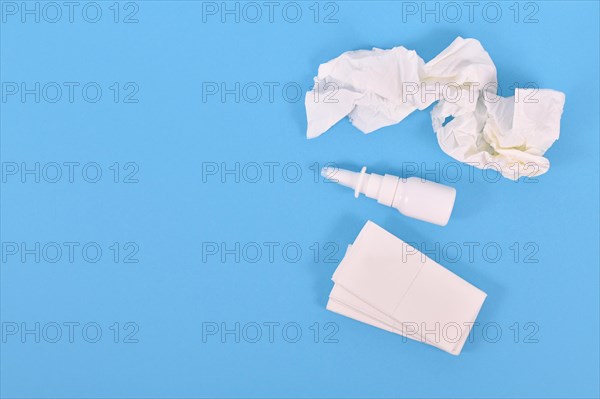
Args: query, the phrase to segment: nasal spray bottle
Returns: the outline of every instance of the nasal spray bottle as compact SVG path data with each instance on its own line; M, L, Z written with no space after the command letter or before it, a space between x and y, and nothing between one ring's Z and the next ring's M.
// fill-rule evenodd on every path
M404 215L438 225L445 226L448 222L455 202L456 192L454 188L415 177L401 179L396 176L387 174L383 176L373 173L366 173L366 166L359 173L333 167L324 167L321 172L322 176L341 185L354 189L355 199L361 193L370 198L375 199L381 204L395 208Z

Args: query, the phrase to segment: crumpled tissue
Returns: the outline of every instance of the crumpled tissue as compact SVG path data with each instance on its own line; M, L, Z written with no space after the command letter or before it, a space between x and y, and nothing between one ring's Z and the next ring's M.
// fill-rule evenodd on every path
M565 100L564 93L548 89L526 88L516 89L513 97L504 97L497 95L498 86L495 65L478 40L458 37L443 51L427 63L413 51L401 46L386 50L381 49L350 51L320 66L313 89L306 94L305 103L308 123L307 138L318 137L347 115L353 125L364 133L370 133L383 127L399 123L415 110L423 110L438 101L431 113L433 127L442 150L455 159L482 169L490 168L501 172L504 177L515 180L522 176L532 177L545 173L549 168L549 160L542 155L559 138L561 117Z

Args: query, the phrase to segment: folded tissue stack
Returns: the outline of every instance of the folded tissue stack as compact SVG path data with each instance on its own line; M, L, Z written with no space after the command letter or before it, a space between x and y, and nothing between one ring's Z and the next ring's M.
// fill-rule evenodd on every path
M514 96L506 98L496 95L498 86L495 65L478 40L458 37L446 49L427 63L413 51L400 46L385 50L379 48L347 52L319 67L313 90L306 94L305 103L308 123L307 138L314 138L322 134L347 115L355 127L365 133L370 133L383 127L399 123L415 110L423 110L438 101L431 113L433 129L436 133L438 142L443 151L456 160L481 168L494 168L511 180L523 176L533 177L544 173L549 169L549 162L543 154L559 137L561 117L565 100L565 94L554 90L531 88L516 89Z
M336 270L332 278L335 284L328 301L327 309L345 316L406 337L429 344L455 355L460 353L486 297L485 293L454 274L409 245L369 220L363 228Z

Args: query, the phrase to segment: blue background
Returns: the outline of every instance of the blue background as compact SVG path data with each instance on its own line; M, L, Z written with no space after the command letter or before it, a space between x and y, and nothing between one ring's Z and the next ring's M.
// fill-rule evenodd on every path
M1 186L1 238L3 243L96 242L104 251L98 263L86 262L79 251L71 264L64 253L57 263L6 255L1 265L1 316L3 327L70 322L99 324L103 334L98 343L88 343L77 329L72 344L64 334L57 344L30 336L10 335L1 344L1 396L11 397L598 397L599 393L599 134L599 3L548 1L520 5L516 23L513 2L499 3L503 13L498 23L487 22L477 7L472 23L465 13L456 23L429 15L404 15L402 3L354 1L317 5L321 12L315 24L313 2L301 2L302 16L297 24L284 21L279 4L271 24L265 14L257 23L220 21L219 15L202 18L202 1L138 1L137 23L123 23L125 2L120 3L119 23L113 23L112 2L99 2L104 12L99 23L88 23L76 12L74 22L38 23L7 14L1 26L1 82L97 82L104 90L100 102L84 102L79 91L72 103L63 98L55 103L11 96L1 103L1 154L3 166L55 162L98 162L104 174L98 183L88 183L77 174L72 184L64 176L57 184L7 175ZM532 183L485 177L478 169L462 168L475 178L449 182L443 173L428 178L457 187L458 197L453 217L444 228L409 219L368 199L355 200L347 189L314 180L314 166L332 162L355 170L366 164L374 172L403 174L403 162L424 163L417 176L453 161L438 148L427 111L414 114L400 124L365 136L344 120L319 139L306 141L304 102L282 96L281 89L287 82L308 90L319 65L347 50L404 45L430 60L457 36L478 38L496 63L502 95L512 95L515 82L560 90L567 93L560 138L547 153L552 169ZM502 335L497 342L479 331L458 358L324 310L336 263L328 262L326 244L333 243L335 261L368 218L407 241L433 246L459 243L465 251L458 261L439 262L489 294L477 322L501 327ZM278 82L272 103L264 92L258 102L212 96L203 101L203 83ZM280 243L272 263L265 252L256 263L202 254L205 243ZM202 338L203 322L220 324L279 323L272 343L265 335L255 344L231 335ZM279 162L272 183L264 166L259 182L201 175L208 162L226 165ZM114 102L110 84L136 83L138 103ZM111 244L136 243L138 263L114 262ZM287 241L298 244L304 252L297 263L285 261L280 250ZM302 327L302 339L289 344L280 331L287 322ZM504 252L495 264L482 256L481 246L496 242ZM296 183L286 182L280 171L287 164L299 165L302 175ZM123 183L126 162L137 164L136 183ZM137 344L124 342L127 322L135 323ZM473 262L466 255L465 242L480 243ZM534 243L536 263L525 262L526 243ZM115 184L110 166L117 161L122 173ZM110 326L117 322L121 333L116 344ZM510 247L515 241L522 249L516 259ZM322 249L315 261L311 247L315 242ZM337 22L323 23L323 18L332 11ZM533 11L538 22L524 23L525 17ZM538 331L527 339L529 321ZM324 339L337 326L332 343ZM321 331L315 344L313 324Z

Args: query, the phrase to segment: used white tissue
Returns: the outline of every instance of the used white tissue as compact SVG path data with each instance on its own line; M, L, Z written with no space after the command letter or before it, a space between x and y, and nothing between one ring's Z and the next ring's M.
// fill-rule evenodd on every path
M432 345L452 354L458 355L466 341L472 326L486 297L485 293L449 271L411 246L369 220L363 228L332 277L335 285L330 295L327 309L362 322Z
M305 95L307 119L307 138L318 137L347 115L353 125L364 133L370 133L380 128L398 123L415 110L422 110L439 100L431 113L432 125L442 150L455 159L483 169L490 168L498 170L503 176L515 180L522 176L532 177L545 173L549 168L549 161L542 155L559 138L560 124L565 98L563 93L547 89L515 89L515 96L506 98L497 95L496 66L478 40L457 37L451 45L427 63L413 51L400 46L387 50L380 49L349 51L320 66L313 89ZM455 118L446 123L448 117Z

